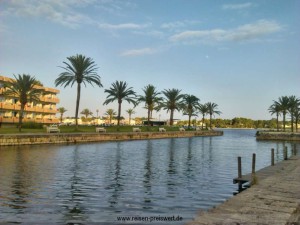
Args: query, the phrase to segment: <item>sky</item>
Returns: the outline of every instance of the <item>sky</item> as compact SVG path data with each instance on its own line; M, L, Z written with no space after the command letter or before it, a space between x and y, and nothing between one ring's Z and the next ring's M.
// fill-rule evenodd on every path
M101 117L108 108L117 109L117 101L108 105L103 105L107 95L103 90L108 89L114 81L126 81L138 95L143 95L142 89L150 83L160 91L173 88L180 89L182 94L191 94L197 96L201 103L214 102L222 113L218 118L231 119L235 117L244 117L254 119L272 119L267 108L279 97L285 95L295 95L300 98L300 0L259 0L255 1L185 0L0 0L0 75L11 77L18 74L29 74L36 77L46 86L55 88L54 81L64 71L61 67L68 57L78 54L82 54L93 59L97 65L103 88L88 86L82 88L81 94L80 109L88 108L96 115L96 109ZM56 107L64 107L68 110L65 116L75 116L76 86L66 88L58 86L60 102ZM133 117L146 117L147 113L142 104L135 108L136 113ZM155 118L168 119L170 114L163 110L152 114ZM128 117L125 111L134 106L124 103L122 107L122 116ZM180 112L175 112L175 118L188 119Z

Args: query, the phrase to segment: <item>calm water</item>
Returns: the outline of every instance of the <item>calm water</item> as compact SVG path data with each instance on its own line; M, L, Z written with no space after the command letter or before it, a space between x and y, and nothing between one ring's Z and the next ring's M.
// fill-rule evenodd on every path
M53 223L68 223L117 222L117 216L138 216L142 217L161 216L181 216L184 220L181 224L193 218L200 209L205 210L225 201L232 196L232 192L236 190L237 186L232 184L232 179L237 176L237 156L242 156L243 173L251 172L251 161L252 153L257 153L257 170L270 164L270 149L275 148L276 161L282 160L282 150L284 146L300 149L300 143L255 141L255 130L225 130L223 137L203 137L116 142L112 143L98 143L74 145L51 145L8 147L1 147L0 154L0 222Z

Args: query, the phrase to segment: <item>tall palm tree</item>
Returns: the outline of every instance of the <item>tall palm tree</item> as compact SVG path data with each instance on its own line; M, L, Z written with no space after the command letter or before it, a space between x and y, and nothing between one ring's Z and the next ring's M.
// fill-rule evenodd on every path
M208 109L208 113L210 116L210 129L212 129L212 125L211 120L212 122L212 116L213 114L217 114L220 115L221 113L222 112L217 110L218 105L215 103L208 102L207 104L206 102L206 105Z
M76 81L77 85L77 95L76 104L75 117L76 129L78 129L78 116L80 100L81 90L81 86L82 82L86 87L87 82L88 83L92 85L95 84L100 87L102 87L102 83L101 82L100 77L96 72L98 68L97 68L95 63L92 58L86 57L82 55L78 55L67 57L67 58L69 62L63 62L65 65L65 67L60 67L67 71L60 74L58 78L54 81L56 86L62 85L60 86L64 85L64 87L71 85L71 87L73 86Z
M117 81L111 84L113 85L109 88L111 89L105 89L105 92L108 93L108 96L107 96L105 101L104 101L103 105L108 104L117 100L118 102L118 123L117 121L118 128L119 130L119 126L121 117L121 105L123 101L124 100L130 103L136 104L135 97L136 97L136 93L132 90L132 87L128 88L128 84L125 82L121 81Z
M206 113L207 115L209 111L208 110L207 104L200 104L199 108L198 109L199 111L202 115L202 129L203 131L203 126Z
M283 124L284 130L285 132L286 119L286 115L288 111L289 107L289 97L287 96L283 96L279 97L278 101L276 101L273 103L277 102L275 103L278 104L280 106L281 112L283 116Z
M197 116L196 111L199 107L200 105L199 103L200 99L193 95L187 95L189 94L185 95L184 95L183 99L184 105L183 115L187 115L189 119L188 120L188 127L190 128L191 121L191 117L193 116Z
M291 128L292 130L290 131L294 132L294 125L295 119L295 115L300 103L300 100L295 96L293 95L288 97L289 99L289 106L288 111L291 117Z
M135 113L134 109L129 109L125 111L128 113L129 117L129 126L131 123L131 118L132 114L136 114Z
M161 104L161 108L166 109L164 110L170 111L170 125L173 125L174 115L174 111L176 110L180 111L183 107L183 103L182 98L185 96L182 94L180 94L181 90L172 88L174 89L166 89L163 91L162 92L165 96L164 100Z
M160 92L156 91L156 88L152 85L150 84L146 86L142 89L144 93L144 95L140 95L138 98L138 102L145 102L145 109L146 107L148 112L147 115L147 123L149 127L150 125L150 119L152 115L151 114L153 113L151 113L154 109L155 105L160 103L162 100L162 98L157 96L161 95L160 94Z
M58 112L61 114L60 119L61 124L63 119L63 114L68 110L63 107L59 107L61 108L58 108Z
M42 93L42 90L38 88L34 88L34 87L37 83L36 78L29 75L24 74L20 75L19 73L17 77L14 74L15 80L12 80L4 82L4 87L6 88L4 94L4 95L9 96L15 96L19 101L21 105L20 107L19 116L19 125L18 123L19 132L21 132L22 123L25 106L28 102L33 102L31 101L40 102L39 98L41 93Z
M110 124L112 123L112 119L116 114L116 112L112 109L107 109L105 113L105 116L106 114L109 118Z
M86 108L82 110L80 114L84 115L85 117L86 118L91 115L94 114L88 109Z
M271 115L276 114L277 130L278 132L279 130L279 117L281 113L281 111L280 104L278 102L274 101L274 103L268 108L270 109L268 109L271 114Z
M295 112L295 118L296 132L298 132L298 125L300 118L300 105L299 105Z

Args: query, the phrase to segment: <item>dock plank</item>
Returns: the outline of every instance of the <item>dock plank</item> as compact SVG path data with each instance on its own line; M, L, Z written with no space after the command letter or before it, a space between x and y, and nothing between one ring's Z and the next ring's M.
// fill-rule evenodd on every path
M256 172L258 183L252 186L248 189L231 198L222 204L217 206L214 208L204 212L203 211L192 221L186 224L190 225L215 224L272 224L276 225L283 224L299 224L300 222L300 157L295 155L292 159L283 161L272 166ZM249 175L244 177L249 178Z

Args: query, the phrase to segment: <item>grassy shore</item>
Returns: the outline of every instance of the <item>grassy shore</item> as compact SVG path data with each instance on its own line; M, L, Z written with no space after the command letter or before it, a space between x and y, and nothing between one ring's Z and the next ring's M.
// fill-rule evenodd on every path
M85 133L95 133L95 126L79 126L77 131L74 126L59 126L61 133L76 133L80 132ZM132 128L136 126L120 126L118 131L117 126L111 126L109 127L105 127L106 131L109 132L132 132ZM1 127L0 130L0 134L16 134L20 133L17 127ZM42 128L38 129L39 128L32 129L34 128L22 128L21 134L22 133L46 133L46 128ZM159 127L155 126L153 127L141 126L138 128L140 128L142 132L158 132ZM178 131L180 127L174 126L160 126L160 127L164 127L167 131Z

